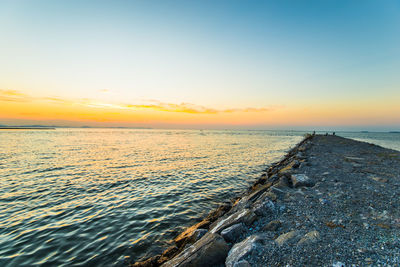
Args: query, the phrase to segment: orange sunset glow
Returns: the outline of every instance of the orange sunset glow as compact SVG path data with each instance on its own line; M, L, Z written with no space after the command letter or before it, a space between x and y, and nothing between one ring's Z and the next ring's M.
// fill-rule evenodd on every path
M252 126L257 125L286 126L311 125L309 126L324 125L330 126L340 123L344 125L350 125L356 122L362 126L371 122L385 124L397 123L400 107L395 99L385 102L379 102L372 104L367 101L363 103L348 101L340 104L334 103L327 103L323 105L309 104L255 108L237 108L217 109L185 103L178 104L151 102L138 104L102 102L90 99L64 99L57 97L37 97L14 90L0 90L0 114L2 119L12 119L38 121L67 121L70 126L89 125L117 125L129 127L142 126L150 127L154 125L169 123L175 125L221 125L225 126L234 125Z

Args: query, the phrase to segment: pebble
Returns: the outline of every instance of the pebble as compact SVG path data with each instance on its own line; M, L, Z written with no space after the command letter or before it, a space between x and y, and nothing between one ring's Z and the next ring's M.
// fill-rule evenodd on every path
M337 262L333 263L332 267L345 267L345 264L341 262Z

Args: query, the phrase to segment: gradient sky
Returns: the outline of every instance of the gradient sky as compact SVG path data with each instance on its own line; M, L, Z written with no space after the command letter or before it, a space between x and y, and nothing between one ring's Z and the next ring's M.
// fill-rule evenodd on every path
M16 125L34 123L64 125L235 128L320 128L400 130L400 1L171 1L8 1L0 0L0 124Z

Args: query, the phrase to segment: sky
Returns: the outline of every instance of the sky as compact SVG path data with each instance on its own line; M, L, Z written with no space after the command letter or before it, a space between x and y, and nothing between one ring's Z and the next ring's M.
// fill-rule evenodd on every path
M400 1L287 1L241 1L237 0L191 1L74 1L16 1L0 0L0 125L26 125L35 124L64 126L186 128L293 129L323 129L400 130Z

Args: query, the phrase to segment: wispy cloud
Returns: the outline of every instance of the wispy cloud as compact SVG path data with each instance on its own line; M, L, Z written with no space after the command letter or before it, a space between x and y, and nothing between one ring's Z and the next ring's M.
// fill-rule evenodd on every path
M31 97L19 91L15 90L6 90L0 89L0 101L17 102L26 102L32 99Z
M215 109L189 103L173 104L175 103L159 103L157 104L145 104L137 105L129 104L124 106L129 108L144 109L149 109L168 112L178 112L196 114L211 114L223 113L246 112L266 112L272 110L269 108L244 108L222 109Z
M174 103L166 103L155 100L141 101L141 103L108 103L86 98L84 99L70 100L52 96L50 97L33 97L16 90L0 90L0 101L26 102L31 101L43 101L62 104L73 105L79 105L94 108L122 109L131 110L148 110L166 112L184 113L193 114L219 114L224 113L247 112L268 112L274 109L270 108L253 108L255 107L243 108L216 109L190 103L182 103L178 104ZM108 89L102 89L108 91Z

